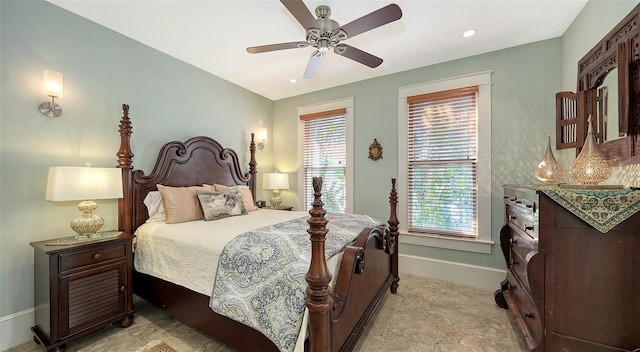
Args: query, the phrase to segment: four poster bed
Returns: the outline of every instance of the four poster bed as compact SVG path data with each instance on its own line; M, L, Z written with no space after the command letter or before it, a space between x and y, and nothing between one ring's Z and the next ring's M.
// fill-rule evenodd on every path
M247 305L259 310L269 306L278 312L280 305L296 296L308 313L308 330L303 322L298 330L303 338L297 338L295 348L311 351L348 351L354 348L365 327L388 290L395 294L398 286L398 222L396 214L397 199L394 178L389 198L390 214L387 226L374 224L369 227L357 227L355 234L328 262L325 257L340 230L330 227L343 225L347 227L357 223L325 212L321 198L321 179L314 179L315 200L310 211L295 219L295 212L260 209L241 216L230 217L216 221L194 221L175 224L148 221L151 209L145 206L150 195L166 188L207 187L211 185L238 186L251 191L251 202L255 205L256 179L255 142L251 138L249 172L243 175L236 152L222 147L217 141L207 137L195 137L183 142L170 142L162 146L152 172L146 176L142 170L133 170L130 138L132 131L128 105L123 104L123 116L119 127L121 143L118 153L118 167L122 169L124 196L119 203L119 230L137 235L136 264L133 275L134 293L168 312L182 322L203 332L239 351L275 351L284 350L282 341L275 340L247 323L250 319L230 318L213 310L214 300L210 297L218 291L218 280L213 293L203 288L189 288L190 279L179 281L193 271L199 276L215 275L216 265L220 265L217 275L221 275L223 264L239 258L264 256L272 248L264 249L255 236L267 234L265 242L278 235L268 230L275 228L289 228L282 224L268 225L258 218L263 212L270 218L304 222L304 250L294 250L295 254L304 255L308 252L310 258L305 265L305 288L283 294L280 301L268 303L253 298ZM199 252L183 255L187 264L181 263L182 257L158 257L159 262L143 265L142 259L154 256L141 244L150 243L153 248L155 235L146 235L148 227L180 229L213 224L219 229L228 229L225 221L240 223L246 227L253 219L266 227L253 231L249 240L259 248L235 256L220 252L220 263L205 263L213 268L213 273L202 273L200 269L190 270L191 261L203 256ZM144 271L173 267L185 268L175 280L165 279L161 273L156 276ZM234 310L245 303L224 303L222 309ZM246 280L254 280L262 271L252 268ZM278 284L278 289L270 292L265 296L277 296L275 292L287 291ZM176 241L182 234L165 236L168 241ZM195 237L198 248L208 246L197 241L203 237ZM183 246L177 242L170 242L170 248ZM196 194L200 197L207 192L198 190Z

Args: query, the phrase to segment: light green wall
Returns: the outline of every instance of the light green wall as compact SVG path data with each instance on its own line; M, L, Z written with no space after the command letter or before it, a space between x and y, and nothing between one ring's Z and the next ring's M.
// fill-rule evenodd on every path
M501 185L505 183L523 183L532 181L535 167L544 153L547 133L554 130L555 93L560 85L561 68L559 64L561 57L560 38L536 43L413 70L274 102L274 147L276 168L285 169L298 164L299 154L289 152L291 138L285 136L295 133L298 123L296 107L354 96L355 143L355 168L354 175L355 191L354 212L370 214L380 219L388 219L388 192L390 188L390 179L397 176L398 148L398 87L484 71L492 70L492 239L498 243L498 232L503 220ZM504 259L497 245L491 255L487 255L411 245L402 245L400 253L491 267L504 267ZM368 147L375 137L383 145L384 158L375 162L368 159ZM291 198L290 202L294 202L294 194L288 194Z
M86 161L101 167L115 167L119 144L118 123L122 115L121 103L129 103L133 128L132 144L135 167L150 171L160 146L168 140L182 140L197 135L208 135L218 139L223 145L247 153L248 135L264 122L270 127L272 101L253 93L43 1L2 1L0 5L1 41L1 98L0 267L0 317L33 307L33 256L30 242L72 234L67 222L79 215L75 202L53 203L44 200L48 167L53 165L82 166ZM36 106L45 99L42 92L42 78L44 68L64 73L64 98L59 100L64 112L59 118L49 119L40 114ZM98 214L105 218L104 230L117 228L116 201L99 201ZM270 168L272 148L268 145L259 155L259 167Z

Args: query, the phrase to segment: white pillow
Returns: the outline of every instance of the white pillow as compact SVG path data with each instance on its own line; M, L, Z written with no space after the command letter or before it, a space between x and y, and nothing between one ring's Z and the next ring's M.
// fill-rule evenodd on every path
M161 196L159 191L150 191L147 195L143 201L143 203L147 208L149 217L145 222L153 222L166 221L166 216L162 201Z

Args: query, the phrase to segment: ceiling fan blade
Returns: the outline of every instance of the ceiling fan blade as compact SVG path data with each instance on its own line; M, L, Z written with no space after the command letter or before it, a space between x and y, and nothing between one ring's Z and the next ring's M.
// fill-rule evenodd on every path
M390 4L355 20L340 27L347 35L350 38L370 30L397 20L402 17L402 12L399 6L395 4Z
M383 61L383 59L346 44L340 44L334 48L334 52L339 55L343 56L358 62L372 68L378 67Z
M304 28L306 31L310 28L317 28L318 26L316 19L307 7L302 0L281 0L281 2L287 9L298 21Z
M304 73L303 78L310 79L315 77L319 70L325 55L323 52L315 51L310 58L307 66Z
M265 52L296 48L300 48L309 46L308 42L290 42L286 43L282 43L257 46L245 48L247 52L252 54Z

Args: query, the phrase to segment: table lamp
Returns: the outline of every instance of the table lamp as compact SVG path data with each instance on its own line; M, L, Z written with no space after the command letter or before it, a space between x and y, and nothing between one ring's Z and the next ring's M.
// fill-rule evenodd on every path
M97 209L97 204L92 200L99 199L114 199L123 197L122 180L121 170L117 168L93 168L88 164L84 167L50 167L47 181L46 200L53 201L74 201L81 200L77 208L84 214L71 221L70 226L77 234L75 239L89 239L95 236L97 232L104 224L104 219L92 212Z
M272 207L277 208L279 207L282 201L280 197L280 190L289 188L288 174L284 173L267 173L263 175L263 180L262 189L272 189L272 196L270 200Z

